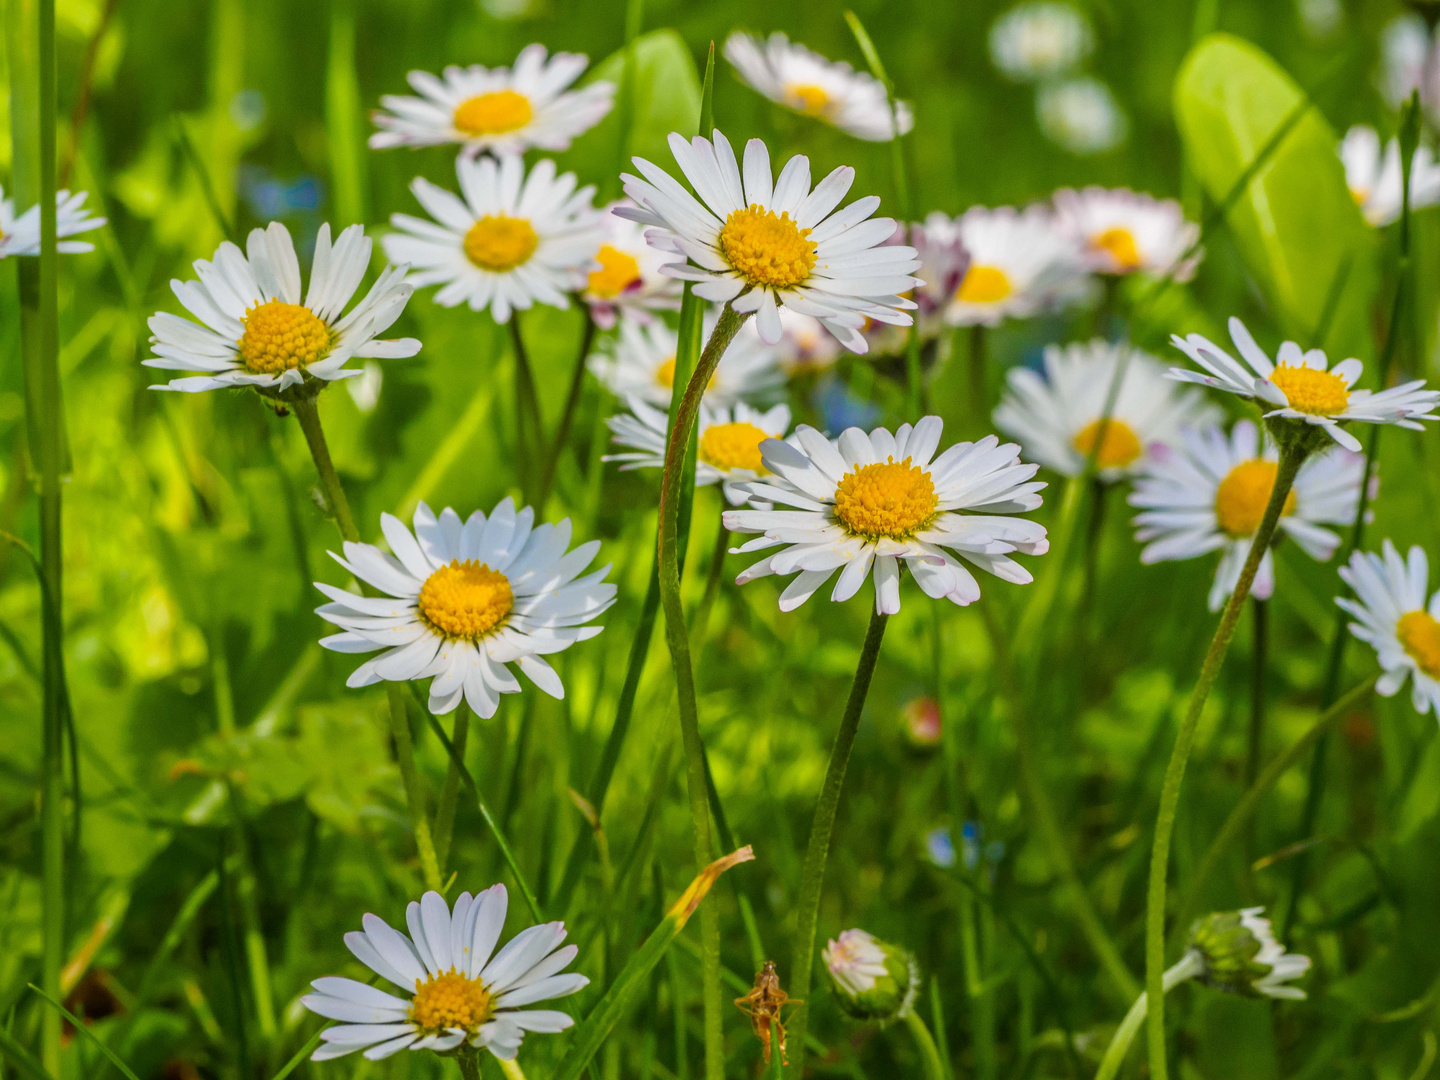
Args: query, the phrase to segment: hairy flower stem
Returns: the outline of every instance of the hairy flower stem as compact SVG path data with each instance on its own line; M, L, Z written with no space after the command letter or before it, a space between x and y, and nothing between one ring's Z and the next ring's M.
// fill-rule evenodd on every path
M825 871L836 814L851 751L877 661L889 616L872 611L865 639L842 719L834 742L813 818L796 905L796 929L789 976L789 993L792 999L806 1000L809 996L819 908ZM809 1009L804 1005L794 1015L789 1033L793 1054L787 1076L792 1080L802 1080Z
M1149 997L1147 993L1141 992L1111 1039L1094 1080L1114 1080L1124 1062L1126 1054L1147 1014ZM1181 960L1163 973L1162 988L1166 993L1181 982L1194 977L1200 973L1202 962L1195 952L1187 952Z
M725 307L687 385L668 436L659 503L658 547L659 591L667 639L677 683L679 715L687 767L687 786L692 815L697 872L714 860L704 762L704 752L699 730L694 678L685 615L680 594L679 544L681 497L687 454L697 421L701 397L725 351L748 316ZM702 907L701 918L706 1073L710 1080L723 1080L724 1060L718 912L714 904Z
M426 817L424 793L415 763L411 736L402 687L399 683L387 682L391 729L422 869L428 888L439 890L443 884L428 821ZM360 542L360 537L339 478L330 455L321 424L316 399L307 397L294 403L293 410L304 434L318 473L326 503L345 542Z
M534 503L538 514L542 513L554 482L555 474L572 426L584 382L584 374L596 331L596 325L588 305L581 304L586 316L580 346L577 353L565 402L554 437L547 450L540 481Z
M1155 1005L1148 1018L1148 1053L1152 1080L1166 1080L1167 1070L1163 991L1165 943L1165 914L1169 850L1181 788L1198 721L1227 652L1263 556L1268 549L1299 468L1313 447L1309 429L1281 442L1279 461L1270 499L1235 588L1223 612L1179 730L1164 778L1153 839L1146 913L1146 988Z
M910 1009L904 1016L905 1023L915 1041L923 1063L923 1069L926 1080L946 1080L946 1073L936 1044L924 1021L914 1009Z

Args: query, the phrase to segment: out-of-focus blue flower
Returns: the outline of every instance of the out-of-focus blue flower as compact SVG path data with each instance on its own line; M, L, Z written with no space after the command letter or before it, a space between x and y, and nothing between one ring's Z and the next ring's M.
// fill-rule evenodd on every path
M231 120L241 132L251 132L261 127L265 122L268 112L267 102L263 93L257 89L245 89L236 93L232 98L229 105L229 112Z
M816 385L812 398L812 405L821 416L826 431L836 433L851 427L869 428L879 421L881 411L876 405L854 394L846 383L839 379L831 377L823 379Z
M319 178L309 175L302 175L291 180L281 180L269 170L259 166L243 165L239 173L239 191L251 213L259 220L266 221L313 213L319 210L324 201L324 187Z
M928 832L925 839L925 845L927 856L935 865L944 869L948 869L954 866L956 854L951 833L948 827L938 826Z

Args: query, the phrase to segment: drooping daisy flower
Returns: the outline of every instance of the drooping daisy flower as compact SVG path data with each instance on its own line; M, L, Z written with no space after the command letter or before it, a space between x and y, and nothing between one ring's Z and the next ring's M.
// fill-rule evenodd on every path
M1330 368L1325 353L1317 348L1303 353L1295 342L1285 341L1278 350L1278 364L1273 363L1238 318L1229 319L1229 331L1243 364L1201 335L1172 336L1172 342L1209 374L1171 368L1171 378L1199 383L1272 406L1265 418L1282 417L1321 426L1332 439L1349 450L1359 451L1360 441L1340 426L1351 421L1395 425L1421 431L1419 420L1430 420L1440 398L1440 391L1423 390L1424 380L1412 381L1377 392L1351 389L1364 370L1360 360L1349 358Z
M315 586L334 602L318 607L317 614L343 631L320 640L324 648L347 653L384 652L360 665L346 681L349 687L432 677L428 708L435 714L450 712L463 700L482 718L495 715L500 695L522 690L508 665L514 663L537 687L556 698L565 696L560 678L543 657L595 636L603 627L588 624L613 604L617 586L604 582L611 564L581 577L600 547L594 540L567 552L571 537L571 520L533 526L533 508L518 511L507 496L488 517L478 510L464 522L448 507L437 517L422 501L413 516L414 534L390 514L381 515L382 530L393 555L366 543L344 543L344 557L331 555L359 580L388 595L372 599L318 582Z
M624 173L625 191L641 208L616 212L650 226L649 243L690 260L665 266L665 274L696 282L694 294L744 313L755 313L759 335L768 345L778 344L784 331L778 314L782 307L817 317L849 350L863 354L867 346L860 332L866 319L908 326L914 303L899 296L917 283L909 274L919 265L912 247L884 245L896 226L891 219L872 219L880 199L869 195L832 214L854 181L854 169L838 167L811 190L809 161L803 156L791 157L775 181L765 143L752 138L745 148L743 172L727 139L717 130L712 141L670 135L669 143L678 165L701 198L697 200L678 181L645 159L633 159L645 180Z
M888 141L894 136L895 122L884 86L869 74L857 72L848 63L832 61L799 44L791 43L783 33L772 33L767 41L743 32L733 32L725 43L724 54L744 83L773 102L806 116L824 121L864 141ZM907 102L894 103L902 136L913 128L913 114Z
M308 290L302 294L300 267L290 234L282 224L275 223L249 233L246 253L229 241L220 244L213 261L197 260L193 265L199 281L170 283L178 299L201 324L161 311L148 320L155 357L142 362L151 368L204 372L151 388L195 392L217 388L249 386L274 397L293 389L301 395L316 392L327 382L361 376L363 368L345 366L351 358L402 358L415 355L422 347L417 339L382 340L377 338L400 317L413 291L404 266L387 266L358 305L341 315L369 267L372 243L358 224L343 229L332 246L328 223L317 234Z
M40 252L40 207L36 204L17 217L13 200L3 197L3 188L0 188L0 259L13 256L38 256ZM105 218L90 217L90 211L83 206L88 194L84 192L73 193L63 190L56 193L56 221L57 249L59 253L86 253L94 250L93 244L85 241L66 240L65 238L103 227L107 222Z
M1245 996L1300 1000L1306 997L1305 991L1287 984L1307 973L1312 963L1305 955L1288 953L1275 936L1269 920L1262 916L1263 907L1253 907L1230 912L1213 913L1197 920L1190 930L1187 946L1187 975L1212 988Z
M1107 421L1106 408L1118 367L1127 347L1097 338L1091 342L1048 346L1044 354L1044 376L1023 366L1009 370L1008 392L993 414L997 428L1019 440L1026 456L1065 476L1080 476L1092 452L1101 478L1112 482L1135 471L1158 446L1179 444L1182 427L1214 422L1220 411L1205 402L1200 390L1178 390L1166 376L1166 366L1150 355L1132 347Z
M569 294L585 287L589 273L603 268L595 257L603 242L602 216L591 204L595 186L579 188L573 172L557 176L554 160L542 158L527 175L520 157L468 159L462 156L455 164L462 198L417 176L410 190L435 220L429 221L403 214L392 214L392 224L402 232L387 235L381 241L390 260L409 263L414 269L408 280L416 286L441 285L434 298L442 307L467 303L473 311L489 309L497 322L507 323L513 310L527 310L536 302L567 309Z
M526 1031L559 1033L575 1022L566 1012L522 1007L574 994L590 983L585 975L563 972L579 952L574 944L561 947L567 932L559 921L528 927L495 952L506 918L508 899L504 884L498 884L474 896L462 891L452 909L440 893L431 891L406 908L409 937L371 913L362 917L363 932L346 932L345 944L360 962L401 991L403 997L352 979L332 976L316 979L301 1003L312 1012L340 1023L324 1030L312 1061L330 1060L362 1049L367 1060L381 1060L403 1049L450 1052L464 1043L488 1050L501 1060L514 1060Z
M1011 207L972 207L958 220L959 234L970 261L945 313L949 324L995 326L1007 318L1027 318L1083 296L1088 279L1083 270L1081 252L1073 237L1058 226L1050 210L1037 204L1018 211Z
M1380 138L1374 129L1363 125L1355 125L1349 129L1338 151L1345 170L1347 187L1369 224L1380 227L1393 223L1401 214L1403 197L1401 153L1398 138L1392 138L1382 152ZM1409 198L1413 210L1440 203L1440 170L1429 147L1422 144L1416 148L1412 161Z
M519 155L531 148L553 151L567 150L573 138L597 124L611 109L615 86L608 82L597 82L576 91L566 91L589 63L585 55L558 52L547 60L547 48L537 43L523 48L513 67L449 66L440 77L424 71L411 71L407 80L420 97L385 95L380 101L389 112L377 111L372 118L380 130L371 136L368 144L375 149L403 146L420 147L459 143L464 156L473 157L483 152L498 155Z
M637 223L612 213L616 207L629 204L621 202L606 207L602 217L604 231L602 242L595 256L600 268L589 272L582 297L589 307L596 324L603 330L613 327L619 315L624 312L643 321L649 321L654 310L679 310L682 283L661 273L661 268L675 257L648 245L641 227Z
M1076 68L1090 53L1094 44L1093 32L1086 17L1071 4L1041 0L1018 5L999 17L992 26L989 37L989 51L993 64L1007 77L1018 82L1035 82L1067 74Z
M1098 79L1086 76L1043 85L1036 93L1037 121L1042 134L1072 154L1084 156L1102 153L1120 146L1128 135L1128 120L1110 88Z
M794 509L732 510L724 515L725 526L734 532L762 534L735 551L748 552L780 546L785 549L752 565L736 579L741 584L772 574L798 574L780 596L780 610L793 611L840 569L831 599L840 603L854 595L874 570L876 612L891 615L899 610L900 563L903 559L925 594L966 606L980 597L979 584L958 557L1009 582L1028 583L1032 575L1008 556L1016 552L1037 556L1048 550L1045 528L1033 522L1007 515L1037 509L1044 483L1031 481L1039 466L1020 463L1016 446L989 436L977 442L957 444L935 457L943 426L939 417L931 416L896 430L847 428L836 441L803 424L790 440L761 443L761 459L772 477L744 486L753 499Z
M724 496L731 505L742 506L749 500L748 493L737 485L767 475L762 459L759 445L767 439L784 439L791 420L789 406L780 403L764 413L739 402L732 408L711 405L702 399L698 424L696 484L702 486L721 482ZM631 411L607 418L616 443L632 450L605 456L602 460L623 462L622 469L664 468L668 431L668 412L652 406L636 395L626 399Z
M1228 436L1217 426L1183 432L1180 447L1151 454L1127 501L1144 511L1134 518L1143 563L1190 559L1215 551L1223 552L1208 599L1210 611L1217 611L1234 590L1273 490L1277 472L1278 451L1268 442L1262 449L1259 428L1250 421L1239 421ZM1363 457L1351 452L1333 449L1305 460L1284 503L1278 529L1319 562L1330 559L1339 543L1339 536L1322 525L1342 525L1354 520L1364 473ZM1273 553L1265 551L1252 586L1252 595L1265 600L1274 593Z
M901 1018L910 1012L918 995L919 969L914 957L908 950L876 938L864 930L856 928L843 931L837 938L829 940L822 954L837 1002L845 1013L857 1019L885 1023Z
M1440 592L1428 597L1428 560L1421 546L1412 546L1406 559L1402 559L1388 538L1380 554L1353 552L1348 565L1340 570L1341 577L1354 592L1356 599L1337 598L1337 604L1357 619L1348 628L1358 638L1374 647L1383 672L1375 689L1384 696L1394 696L1410 677L1413 707L1421 714L1429 713L1433 707L1440 718Z
M668 408L673 391L678 334L659 320L645 325L628 320L622 322L614 342L601 346L587 366L610 392L621 399L634 395L652 405ZM785 381L777 352L753 335L745 336L743 331L725 352L703 397L716 406L771 396ZM716 319L712 312L706 319L706 335Z
M1138 271L1157 276L1173 273L1175 281L1190 281L1201 256L1198 251L1186 258L1199 236L1199 226L1187 221L1179 202L1125 189L1089 187L1082 190L1062 189L1053 196L1060 225L1073 233L1084 254L1085 264L1092 272L1110 275L1127 275Z

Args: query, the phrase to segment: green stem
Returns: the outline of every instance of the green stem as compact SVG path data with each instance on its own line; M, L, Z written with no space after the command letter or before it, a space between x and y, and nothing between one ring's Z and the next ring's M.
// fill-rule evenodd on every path
M364 113L358 82L355 49L355 0L332 0L331 9L324 104L327 142L330 159L334 215L332 225L341 226L365 222L367 197L366 151L362 130Z
M879 654L889 616L872 611L858 665L832 749L813 818L796 906L796 931L790 969L790 996L804 1001L809 998L819 908L831 838L849 758ZM796 1048L788 1076L793 1080L802 1080L809 1005L801 1007L794 1016L791 1029Z
M713 549L702 596L692 614L690 625L690 635L698 643L697 648L703 648L710 614L718 594L723 572L724 560L727 553L729 534L723 522L724 503L722 495L722 520L718 523L715 545Z
M513 1059L508 1061L498 1058L496 1059L501 1071L508 1080L525 1080L525 1075L518 1063L518 1060Z
M1167 1080L1163 990L1165 943L1165 914L1169 849L1185 770L1199 718L1222 664L1264 553L1268 550L1286 500L1311 445L1300 436L1282 443L1273 490L1235 589L1225 607L1176 738L1162 787L1153 840L1146 909L1146 987L1155 1005L1148 1019L1148 1048L1152 1080Z
M462 781L461 775L468 738L470 710L467 704L462 701L455 713L452 740L453 747L446 776L437 807L434 830L434 842L437 864L443 878L449 852L458 797Z
M976 1077L980 1080L994 1080L997 1070L993 1005L985 985L976 924L976 903L973 894L966 891L960 897L960 922L966 993L969 1001Z
M1244 781L1247 787L1253 785L1259 770L1259 763L1263 750L1266 697L1266 673L1268 638L1268 606L1266 600L1252 597L1253 629L1254 642L1252 652L1251 681L1251 707L1247 738L1247 748L1244 772Z
M969 384L971 421L977 433L985 428L988 417L987 408L988 386L986 327L981 324L975 324L970 328L969 371Z
M482 1074L479 1058L479 1050L463 1044L455 1058L463 1080L481 1080Z
M588 305L582 304L585 322L580 348L577 353L565 402L555 435L547 451L535 504L537 513L542 512L552 487L556 470L568 438L583 386L586 364L596 332L596 326Z
M1123 1063L1127 1052L1146 1017L1148 1009L1148 994L1142 991L1117 1029L1106 1051L1096 1075L1096 1080L1113 1080ZM1165 972L1162 979L1162 991L1167 992L1180 982L1196 976L1202 971L1203 963L1195 953L1189 952L1176 964Z
M524 343L520 321L520 311L512 311L508 324L513 346L515 370L516 420L516 450L514 458L524 502L533 504L535 500L533 455L540 452L543 440L543 425L533 373Z
M930 1080L946 1080L946 1073L938 1050L934 1040L924 1022L917 1012L912 1007L904 1016L905 1023L915 1041L924 1066L924 1075Z

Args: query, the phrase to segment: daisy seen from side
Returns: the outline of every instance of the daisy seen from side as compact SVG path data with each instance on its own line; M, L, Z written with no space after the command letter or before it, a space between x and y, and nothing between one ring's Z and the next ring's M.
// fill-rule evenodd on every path
M1356 620L1348 625L1352 635L1374 648L1383 672L1375 688L1384 696L1394 696L1409 678L1413 707L1423 715L1433 710L1440 719L1440 591L1428 596L1428 559L1423 549L1416 544L1403 559L1391 541L1386 539L1379 554L1356 551L1339 574L1355 595L1354 599L1339 597L1335 602Z
M627 203L611 203L602 214L602 240L595 258L599 268L588 272L582 298L589 306L592 317L601 329L611 329L621 315L649 322L655 311L680 309L681 282L661 273L662 266L676 257L650 246L645 240L644 229L635 222L613 214L614 209Z
M61 190L56 193L56 220L57 252L66 254L86 253L94 250L94 245L86 241L66 239L103 227L108 221L102 217L94 217L84 205L88 193ZM13 199L3 197L3 188L0 188L0 259L15 256L38 256L40 252L40 209L38 204L17 215Z
M958 219L959 238L969 256L968 266L946 309L945 318L950 325L996 326L1008 318L1027 318L1084 297L1089 280L1083 268L1081 253L1073 237L1058 227L1051 210L1037 204L1024 209L973 207Z
M589 369L612 394L622 399L634 396L650 404L667 409L672 398L678 333L659 320L643 324L630 320L621 321L614 341L601 346L588 362ZM722 357L705 392L705 401L717 406L771 397L783 386L785 374L777 351L743 329ZM707 337L716 319L713 312L706 318L705 331Z
M1070 231L1079 244L1086 268L1095 273L1118 276L1141 272L1156 276L1171 274L1177 282L1191 280L1202 255L1196 246L1200 233L1199 226L1186 220L1181 204L1171 199L1161 199L1127 189L1086 188L1081 190L1061 189L1053 197L1060 226Z
M1368 222L1376 228L1391 224L1400 217L1404 197L1401 154L1398 138L1393 138L1382 148L1380 137L1374 129L1364 125L1354 125L1349 130L1337 150L1344 167L1348 190ZM1416 148L1412 161L1409 198L1412 209L1419 209L1440 203L1440 169L1430 148L1422 144Z

